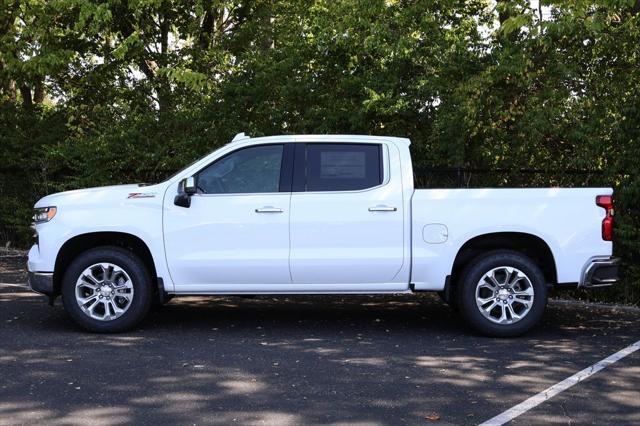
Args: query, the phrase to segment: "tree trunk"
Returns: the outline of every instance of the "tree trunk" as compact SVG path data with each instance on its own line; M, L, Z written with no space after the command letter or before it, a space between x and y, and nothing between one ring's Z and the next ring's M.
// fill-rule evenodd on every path
M202 50L205 50L209 48L213 31L215 19L214 14L214 10L210 1L209 1L204 4L205 12L204 17L201 26L199 36L199 44Z
M10 79L6 88L6 92L9 98L12 102L15 102L17 95L16 84L15 80L11 79L11 81Z
M274 22L273 13L273 2L270 0L266 2L266 9L268 13L262 17L263 21L262 23L266 28L265 32L266 36L262 42L262 46L263 50L273 49L275 45L274 38L274 33L273 26Z
M158 62L160 67L166 67L167 65L166 55L168 54L168 37L170 26L170 21L168 8L165 3L165 9L161 17L160 32L161 55ZM160 115L167 112L170 107L170 102L171 88L168 79L162 75L158 75L159 78L156 79L156 91L158 95L158 103Z
M20 85L20 92L22 96L23 108L28 109L32 108L33 104L32 98L31 89L28 85L24 84Z
M512 16L512 11L511 9L513 6L510 0L497 0L496 3L498 12L498 16L500 27ZM498 41L503 45L507 43L515 41L517 38L517 32L515 31L511 32L510 34L506 35L501 31L499 31L497 37Z
M39 79L35 84L34 91L33 102L37 104L41 104L44 101L46 93L44 83L44 79Z

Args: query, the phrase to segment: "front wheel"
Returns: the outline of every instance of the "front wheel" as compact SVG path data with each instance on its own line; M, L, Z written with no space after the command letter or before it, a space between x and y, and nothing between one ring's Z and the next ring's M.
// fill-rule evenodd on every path
M151 278L147 269L139 258L127 250L117 247L100 247L83 252L70 264L65 273L62 284L63 305L74 321L89 331L106 333L125 331L135 326L145 317L151 304L152 294Z
M465 269L462 275L458 294L460 310L464 317L473 328L483 334L496 337L508 337L523 334L535 326L541 319L545 309L547 300L547 291L544 276L537 264L521 253L506 250L491 252L473 261Z

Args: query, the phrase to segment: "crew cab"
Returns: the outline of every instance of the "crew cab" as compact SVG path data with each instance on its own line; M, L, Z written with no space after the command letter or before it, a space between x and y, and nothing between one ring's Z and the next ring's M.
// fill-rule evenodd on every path
M153 301L164 303L174 296L187 295L328 294L361 294L437 292L479 332L490 336L512 336L526 332L540 321L546 305L548 287L592 288L617 282L618 260L612 256L613 192L611 188L457 189L415 189L408 138L343 135L297 135L251 138L239 133L233 141L182 170L162 183L151 185L134 184L69 191L46 196L35 203L34 226L38 239L29 252L28 272L30 289L48 295L51 303L61 294L65 309L78 324L93 332L115 332L130 329L143 320Z

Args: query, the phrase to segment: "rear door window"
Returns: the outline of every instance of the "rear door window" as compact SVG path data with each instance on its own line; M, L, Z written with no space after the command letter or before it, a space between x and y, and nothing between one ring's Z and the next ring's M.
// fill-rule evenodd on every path
M334 144L314 143L306 145L306 191L338 191L361 190L381 185L383 178L381 144Z

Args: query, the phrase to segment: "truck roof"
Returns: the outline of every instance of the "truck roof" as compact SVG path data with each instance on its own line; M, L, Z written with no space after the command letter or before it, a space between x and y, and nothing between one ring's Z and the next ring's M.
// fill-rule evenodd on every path
M374 140L391 140L405 144L410 146L410 140L407 138L403 138L388 136L356 135L336 134L309 134L287 135L278 135L253 138L243 132L236 135L230 143L234 143L251 139L260 142L267 142L272 140L275 142L326 142L339 143L362 142L363 139Z

